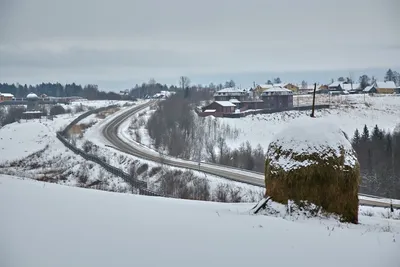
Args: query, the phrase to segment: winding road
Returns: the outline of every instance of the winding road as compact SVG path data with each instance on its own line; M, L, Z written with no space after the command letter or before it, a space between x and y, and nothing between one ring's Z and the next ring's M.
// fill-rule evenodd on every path
M133 155L139 158L172 166L195 170L225 178L231 180L257 186L264 187L264 174L235 168L202 162L200 166L198 162L184 160L163 155L145 146L129 140L125 140L118 135L118 130L122 123L123 123L133 115L156 103L157 102L152 100L140 105L137 105L122 113L106 124L102 130L102 134L107 141L112 145L112 147L125 153ZM364 205L382 207L389 207L388 199L384 199L374 196L359 194L359 204ZM393 208L400 208L400 203L393 203Z

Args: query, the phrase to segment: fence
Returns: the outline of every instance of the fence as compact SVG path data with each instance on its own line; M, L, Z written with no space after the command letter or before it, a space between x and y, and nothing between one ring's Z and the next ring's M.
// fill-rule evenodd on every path
M112 174L121 178L126 182L139 190L139 194L143 195L156 196L163 196L148 189L147 188L147 182L134 179L131 175L127 173L122 170L110 165L100 158L94 155L89 154L73 145L65 138L69 130L77 123L81 120L89 116L103 111L108 109L117 107L117 105L112 105L105 107L89 111L79 116L75 119L62 131L56 133L57 138L68 148L85 159L96 163L103 167L107 171Z

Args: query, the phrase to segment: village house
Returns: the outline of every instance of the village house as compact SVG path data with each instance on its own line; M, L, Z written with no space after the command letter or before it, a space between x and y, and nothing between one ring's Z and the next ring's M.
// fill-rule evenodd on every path
M382 94L391 94L396 93L397 89L396 84L392 81L388 81L384 82L376 82L372 85L375 86L377 93Z
M371 86L367 86L363 91L364 93L373 94L377 93L377 90L375 86L373 85L369 85Z
M264 101L264 108L269 109L278 110L292 108L293 106L293 92L290 90L285 88L279 87L273 87L263 92L261 96L263 101Z
M230 88L224 88L214 93L214 100L217 101L227 101L231 99L236 99L240 101L243 101L248 99L249 98L249 94L247 90L246 89Z
M212 115L216 117L221 117L224 115L222 114L227 114L234 113L237 107L235 104L229 101L214 101L214 102L202 108L202 114L200 115L205 116Z
M14 95L9 93L0 93L0 102L5 101L10 101L14 99Z
M273 84L273 87L279 87L288 89L294 92L298 92L299 90L299 86L296 85L292 83L281 83L279 84Z
M261 95L263 91L267 90L274 87L272 84L259 84L261 85L257 85L254 90L257 95Z
M339 82L335 82L328 85L328 91L343 91L349 93L357 93L361 91L361 84L359 83L353 83Z
M334 82L328 85L328 91L341 91L343 90L342 85L344 83L340 82Z

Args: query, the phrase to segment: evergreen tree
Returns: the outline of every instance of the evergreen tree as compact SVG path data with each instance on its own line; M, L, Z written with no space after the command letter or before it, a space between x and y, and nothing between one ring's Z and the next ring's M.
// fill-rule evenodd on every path
M382 140L384 136L384 134L382 130L380 129L379 128L376 124L373 130L371 138L374 140Z
M386 72L385 78L384 76L384 80L385 82L388 81L393 81L394 79L393 71L390 69Z
M281 83L281 79L278 77L274 79L274 83L277 84Z
M363 142L367 142L368 141L370 137L368 127L365 125L363 129L363 133L362 134L361 139Z
M352 142L354 146L358 146L360 143L361 137L359 132L358 129L356 129L353 137Z

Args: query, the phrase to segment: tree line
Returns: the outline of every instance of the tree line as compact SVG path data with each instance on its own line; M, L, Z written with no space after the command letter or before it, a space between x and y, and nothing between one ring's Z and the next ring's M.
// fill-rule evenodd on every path
M357 128L352 139L352 144L357 154L360 165L360 169L362 181L361 180L360 192L375 195L391 198L400 198L400 124L393 133L385 131L376 125L371 131L365 124L361 134Z
M34 93L40 96L44 94L50 97L82 97L91 100L119 100L123 97L120 94L113 92L107 92L98 90L98 85L90 84L83 86L75 83L63 85L59 83L43 83L35 85L26 85L16 84L0 83L0 93L9 93L13 94L17 98L23 98L30 93Z
M396 86L400 86L400 73L389 68L385 74L384 79L385 82L389 81L393 81L396 85ZM360 84L360 89L364 89L368 86L373 85L377 80L374 76L370 77L369 76L364 74L359 77L358 81ZM355 80L351 77L344 77L342 76L337 79L337 81L346 83L350 84L355 82ZM334 80L334 79L330 80L333 84Z

